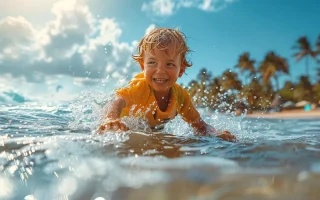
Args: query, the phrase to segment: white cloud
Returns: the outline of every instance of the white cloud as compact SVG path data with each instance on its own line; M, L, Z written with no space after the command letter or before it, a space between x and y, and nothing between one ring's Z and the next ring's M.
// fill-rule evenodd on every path
M80 93L85 92L94 91L95 93L103 91L104 93L108 94L114 89L114 85L111 80L110 76L103 79L92 79L80 77L72 77L64 75L59 75L45 76L40 84L33 82L28 81L25 77L13 77L11 74L1 75L0 90L0 104L5 103L2 98L4 93L12 93L18 94L24 97L28 100L44 103L54 102L59 101L68 101L73 100L78 97ZM13 102L12 99L8 99L8 102Z
M15 18L13 17L8 17L2 20L0 20L0 28L1 26L0 33L1 34L0 41L0 46L5 47L9 46L10 44L11 43L17 45L15 44L20 44L25 45L25 44L29 45L32 41L34 38L35 32L32 24L22 17L20 16L19 16Z
M203 10L209 10L207 11L213 10L213 8L211 4L212 2L212 0L203 0L203 3L198 7Z
M23 77L26 82L44 82L50 76L62 75L77 78L81 84L90 85L97 83L109 75L111 77L117 74L117 80L123 79L140 70L131 57L133 51L135 47L136 42L126 43L118 41L122 31L116 20L107 18L98 20L94 18L88 7L83 1L69 0L61 0L55 3L51 11L55 15L55 19L49 22L42 28L37 28L30 22L23 17L8 17L0 20L0 76L6 74L16 78Z
M213 12L217 12L224 9L225 8L230 4L239 0L150 0L146 3L143 3L142 7L142 11L144 11L148 13L149 14L156 16L164 17L173 15L178 9L183 8L192 8L192 7L200 9L204 11Z
M178 8L183 7L188 8L192 7L193 3L193 0L180 0L178 4L177 5Z
M150 26L146 29L145 34L146 35L156 28L156 25L154 24L150 24L152 25L148 25Z
M0 21L0 59L2 64L6 62L6 60L16 60L20 58L24 58L30 56L29 52L36 51L36 46L35 48L34 42L36 38L36 31L32 24L23 17L19 16L17 17L7 17L1 20Z
M151 12L155 14L156 15L165 16L169 16L173 14L175 5L174 1L170 0L152 0L151 2L147 3L143 3L142 7L142 11Z

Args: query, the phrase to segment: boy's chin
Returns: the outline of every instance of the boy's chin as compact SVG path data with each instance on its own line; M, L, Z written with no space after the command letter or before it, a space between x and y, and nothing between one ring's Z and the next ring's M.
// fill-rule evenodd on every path
M171 87L170 87L167 89L162 89L154 87L152 88L154 92L154 93L161 94L165 95L168 94L169 91Z
M150 86L154 89L153 90L161 92L159 91L167 91L173 86L167 83L160 83L162 84L156 83L154 83Z

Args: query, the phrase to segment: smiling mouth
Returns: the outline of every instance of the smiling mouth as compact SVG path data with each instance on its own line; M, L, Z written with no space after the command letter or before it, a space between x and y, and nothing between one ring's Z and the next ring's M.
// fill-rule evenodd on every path
M152 78L154 79L152 80L158 83L164 83L168 81L168 79Z

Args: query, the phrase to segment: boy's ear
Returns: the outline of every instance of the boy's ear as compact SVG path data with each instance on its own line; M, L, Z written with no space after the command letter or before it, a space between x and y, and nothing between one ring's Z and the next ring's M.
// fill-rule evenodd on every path
M179 74L179 77L181 77L185 71L185 67L183 66L181 66Z
M143 60L140 60L139 63L141 69L144 70L144 64Z

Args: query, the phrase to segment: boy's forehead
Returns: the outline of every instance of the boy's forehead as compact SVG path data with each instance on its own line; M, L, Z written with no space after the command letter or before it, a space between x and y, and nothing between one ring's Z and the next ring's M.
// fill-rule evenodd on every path
M149 56L155 56L160 52L164 52L167 57L171 59L173 59L177 58L180 54L177 50L176 52L176 49L168 48L163 49L155 48L156 49L152 49L148 51L146 51L146 54L149 54Z
M155 55L156 53L161 51L162 52L163 52L169 57L175 58L180 55L179 49L177 44L171 44L165 47L161 47L161 45L156 46L152 48L146 49L146 53L151 55Z

